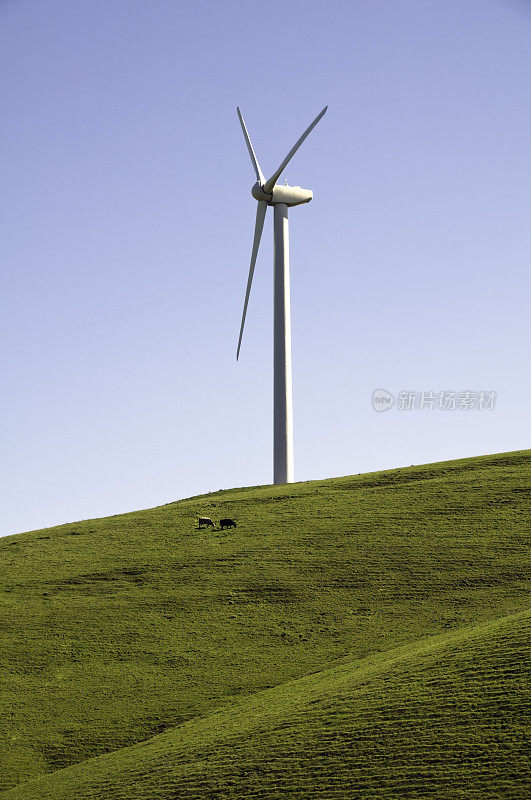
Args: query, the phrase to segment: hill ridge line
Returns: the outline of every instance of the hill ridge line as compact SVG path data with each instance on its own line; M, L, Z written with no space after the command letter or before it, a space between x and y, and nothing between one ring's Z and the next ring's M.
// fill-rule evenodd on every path
M185 506L197 501L214 502L224 502L227 494L226 500L230 502L238 499L238 493L271 491L280 498L288 498L292 487L312 486L351 480L360 482L360 489L364 488L363 480L376 475L382 480L388 473L390 480L398 473L405 473L409 470L416 470L417 474L411 480L424 478L421 473L445 464L449 471L458 471L458 465L462 464L464 469L474 469L480 460L489 461L494 464L502 462L504 458L520 454L523 460L531 462L531 448L497 453L484 454L456 459L395 467L327 478L319 478L279 485L271 484L262 484L227 488L186 497L153 506L97 517L89 517L36 529L6 535L0 538L5 541L13 537L58 530L82 523L94 523L104 520L122 518L177 506ZM300 497L311 493L306 491L294 496ZM434 478L427 474L425 480ZM197 515L191 512L192 518Z
M244 492L261 490L265 491L270 490L276 495L283 497L289 496L293 488L320 485L337 481L340 486L342 481L360 480L360 488L364 488L362 480L373 476L383 480L387 474L391 480L399 473L407 474L408 471L416 471L410 480L423 479L429 480L435 477L429 474L429 470L446 464L447 470L458 472L460 467L464 470L472 470L476 468L478 460L489 460L495 463L502 462L504 458L518 454L522 454L522 460L531 461L531 450L525 449L498 453L484 454L445 461L441 461L399 466L359 473L299 481L281 485L267 484L227 488L179 499L155 508L192 503L197 500L216 501L224 501L223 495L228 494L227 500L233 500L237 498L237 492ZM305 491L300 494L296 494L297 497L307 495L309 491ZM423 471L428 474L422 476Z

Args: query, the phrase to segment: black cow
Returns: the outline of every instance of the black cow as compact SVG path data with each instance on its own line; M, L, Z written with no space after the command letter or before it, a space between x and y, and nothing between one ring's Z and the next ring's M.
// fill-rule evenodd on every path
M205 517L199 517L199 528L203 528L203 526L215 528L215 524L211 518Z
M234 520L226 518L227 519L221 519L220 522L220 527L222 531L226 528L236 527L236 523Z

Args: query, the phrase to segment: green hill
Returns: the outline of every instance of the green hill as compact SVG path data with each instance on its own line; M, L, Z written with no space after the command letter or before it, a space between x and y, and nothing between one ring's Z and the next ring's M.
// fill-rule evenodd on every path
M529 784L523 725L518 722L528 695L519 666L528 652L531 614L526 612L456 632L437 636L356 662L350 662L255 694L142 743L85 762L28 783L4 794L5 800L58 800L127 797L136 800L159 798L265 798L308 797L383 798L426 797L479 798L524 797Z
M527 547L531 453L524 451L315 482L224 491L143 511L0 539L0 665L2 681L0 790L2 798L281 798L522 797L517 698L521 679ZM236 518L238 528L227 533L197 530L196 515Z

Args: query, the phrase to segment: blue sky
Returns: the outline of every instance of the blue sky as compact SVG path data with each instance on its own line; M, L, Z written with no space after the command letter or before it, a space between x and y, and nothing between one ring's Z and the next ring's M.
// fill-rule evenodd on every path
M1 259L2 390L1 535L146 507L218 488L269 483L272 475L272 214L266 221L239 364L235 352L254 227L253 173L234 108L240 104L264 172L269 175L324 104L330 109L285 171L289 182L313 189L314 201L290 212L296 480L306 480L529 447L531 383L529 365L531 214L531 4L522 0L353 0L342 2L185 2L122 0L4 0L0 5L2 138ZM495 409L373 411L370 398L377 387L391 391L497 391Z

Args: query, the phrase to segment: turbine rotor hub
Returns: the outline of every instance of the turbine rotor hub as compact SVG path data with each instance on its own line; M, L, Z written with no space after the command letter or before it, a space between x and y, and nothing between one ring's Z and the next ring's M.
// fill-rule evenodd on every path
M264 192L260 183L256 182L251 189L251 193L254 198L259 201L264 201L268 203L272 200L273 194L268 194Z

